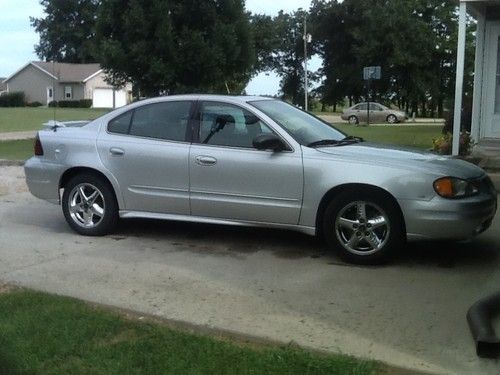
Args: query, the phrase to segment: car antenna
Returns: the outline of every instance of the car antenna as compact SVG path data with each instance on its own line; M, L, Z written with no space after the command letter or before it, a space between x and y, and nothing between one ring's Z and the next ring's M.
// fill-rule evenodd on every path
M52 61L52 80L53 84L52 89L52 100L54 103L55 95L55 81L56 77L55 62L53 58ZM56 124L56 112L57 102L56 102L52 105L53 109L53 123ZM54 127L54 131L57 131L57 127Z

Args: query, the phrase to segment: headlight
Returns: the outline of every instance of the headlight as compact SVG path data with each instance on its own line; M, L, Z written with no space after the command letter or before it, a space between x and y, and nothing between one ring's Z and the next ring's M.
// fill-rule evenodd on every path
M461 179L452 177L445 177L439 179L434 182L433 186L436 193L442 197L450 199L457 198L462 198L471 196L476 194L480 191L474 184L466 180Z

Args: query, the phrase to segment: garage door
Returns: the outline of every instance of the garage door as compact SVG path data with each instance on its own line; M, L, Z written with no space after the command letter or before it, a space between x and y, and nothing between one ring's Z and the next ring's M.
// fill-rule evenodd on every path
M113 90L109 88L97 88L93 90L93 104L92 104L94 108L113 108ZM126 97L127 99L127 94L125 90L115 90L115 107L117 108L123 106L127 104Z

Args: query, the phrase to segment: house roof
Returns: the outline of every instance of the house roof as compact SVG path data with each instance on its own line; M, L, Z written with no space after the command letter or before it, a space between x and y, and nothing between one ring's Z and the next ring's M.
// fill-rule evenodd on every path
M77 64L53 62L32 61L22 67L17 71L7 78L6 77L5 82L9 80L27 67L31 65L52 78L61 82L85 82L102 71L102 70L99 64Z
M43 70L56 77L61 82L83 82L89 77L93 75L101 70L100 64L77 64L50 62L45 62L37 61L32 63Z
M0 92L3 91L5 91L7 86L5 82L4 84L5 79L4 77L0 77Z

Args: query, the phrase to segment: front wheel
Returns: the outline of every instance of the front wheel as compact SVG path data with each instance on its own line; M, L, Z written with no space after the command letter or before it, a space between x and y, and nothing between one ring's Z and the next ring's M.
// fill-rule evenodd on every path
M388 118L386 119L389 124L396 124L398 121L397 117L394 115L392 114L386 117Z
M396 204L382 194L371 191L345 191L330 203L325 212L323 229L328 245L337 252L342 259L348 262L359 264L379 264L388 261L395 251L403 242L404 236L402 219Z
M357 117L353 115L352 117L351 115L348 119L349 124L354 125L356 125L360 122L359 121Z
M62 201L62 207L65 218L68 223L73 230L80 234L90 236L100 236L110 233L115 226L118 220L118 208L113 190L109 183L101 178L92 174L82 174L74 177L65 185Z

